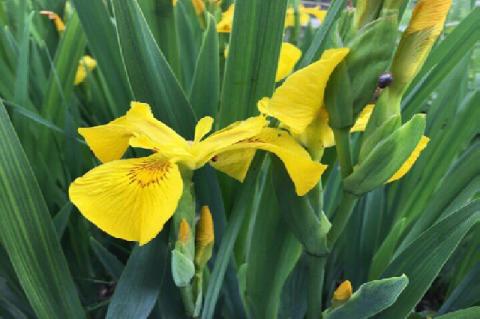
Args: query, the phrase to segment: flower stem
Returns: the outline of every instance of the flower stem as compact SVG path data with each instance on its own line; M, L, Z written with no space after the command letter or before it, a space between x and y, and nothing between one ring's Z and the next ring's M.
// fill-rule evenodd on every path
M306 256L307 260L308 274L308 297L307 302L308 306L307 311L307 319L320 319L322 316L322 294L324 282L324 275L326 260L326 256L315 256L307 254Z
M357 201L358 197L352 194L343 191L343 197L341 203L337 209L333 220L331 229L327 236L328 240L328 247L332 248L337 240L344 230L348 222L353 211L353 209Z
M353 166L352 162L350 142L350 129L348 128L346 129L333 129L336 146L337 156L340 165L342 176L343 178L351 174L353 170Z

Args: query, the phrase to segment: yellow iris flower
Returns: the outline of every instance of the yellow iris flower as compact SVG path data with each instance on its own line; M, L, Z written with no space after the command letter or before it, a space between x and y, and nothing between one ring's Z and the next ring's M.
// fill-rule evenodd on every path
M174 213L183 191L183 182L180 170L193 170L201 167L210 161L214 167L231 176L240 180L244 178L256 149L272 152L282 160L292 180L299 195L303 195L316 185L326 167L311 160L309 154L285 131L267 127L268 121L262 116L253 117L231 125L206 137L212 128L213 121L212 117L204 117L196 124L194 141L187 141L166 125L155 119L148 104L132 102L130 110L123 116L107 124L89 128L80 128L79 132L84 138L95 155L103 164L93 169L77 179L70 185L69 194L71 200L85 217L106 232L115 237L145 244L155 237ZM129 146L152 150L153 154L148 157L121 159ZM241 168L220 160L224 154L244 159Z
M335 142L332 131L328 124L328 114L324 104L324 93L329 79L338 64L342 62L349 52L349 48L343 48L339 49L332 49L325 51L320 59L306 67L297 71L290 75L280 87L278 87L271 98L264 98L257 104L260 112L277 119L299 140L304 143L317 160L325 147L333 146Z
M221 20L218 22L217 27L217 32L222 33L230 33L232 29L234 14L234 4L231 4L228 9L224 12L222 14Z
M310 20L310 16L313 16L320 21L323 21L326 15L326 11L319 8L320 7L307 8L302 5L301 4L298 8L300 23L301 26L306 26ZM234 14L234 5L232 4L226 11L222 13L221 19L217 25L217 31L220 33L230 33L232 29L233 20ZM285 27L291 27L295 25L295 10L291 7L286 10Z
M318 21L323 21L326 15L326 11L322 10L318 7L306 7L302 5L299 5L298 10L299 18L299 22L301 26L307 26L310 20L310 15L314 16ZM294 8L287 8L285 23L285 27L293 27L295 24L295 12Z
M45 10L41 11L40 10L40 14L45 16L52 21L55 27L58 32L63 32L65 29L65 25L62 19L59 15L54 12Z
M85 55L80 59L78 67L75 75L74 84L78 85L84 82L88 75L90 73L96 68L97 64L96 60L91 57L92 56Z

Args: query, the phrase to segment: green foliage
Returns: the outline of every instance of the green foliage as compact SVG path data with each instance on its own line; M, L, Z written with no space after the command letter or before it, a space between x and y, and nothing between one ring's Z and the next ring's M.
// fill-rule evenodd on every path
M443 33L403 97L378 88L378 76L389 70L400 36L410 19L414 1L337 1L257 0L218 1L208 0L0 0L0 273L0 318L212 318L303 318L316 319L405 318L480 319L480 200L480 142L479 138L480 98L480 9L474 1L454 1ZM337 145L323 149L322 164L329 165L320 182L303 198L296 195L292 181L280 160L258 150L242 184L206 166L184 180L186 190L174 216L155 239L142 247L111 237L86 220L69 200L68 187L73 180L100 163L76 129L105 124L125 114L132 100L149 103L155 116L188 140L193 140L196 120L209 115L215 119L214 131L257 114L257 101L272 94L283 82L274 83L283 41L297 44L304 52L293 70L299 70L318 60L326 49L348 47L351 51L329 80L324 100ZM200 266L195 263L195 235L201 206L208 205L213 217L215 238L211 258ZM394 183L384 184L408 158L423 134L431 140L408 174ZM377 103L366 133L349 131L363 108L370 103ZM74 84L80 59L87 54L97 61L96 67L87 72L83 83ZM351 280L354 293L341 302L331 300L337 285L344 280ZM216 28L231 3L236 3L230 33ZM178 227L184 217L192 231L186 246L178 244ZM54 11L64 20L65 31L58 31L42 10ZM307 6L329 8L323 21L303 12ZM124 157L146 156L146 150L128 150ZM270 126L288 130L283 124L270 119ZM286 19L294 25L285 27Z

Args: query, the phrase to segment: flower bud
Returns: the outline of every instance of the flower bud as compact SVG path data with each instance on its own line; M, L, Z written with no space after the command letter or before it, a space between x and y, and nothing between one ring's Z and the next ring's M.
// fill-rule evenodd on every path
M392 70L393 76L395 80L393 87L398 95L402 95L405 90L419 71L428 55L435 42L441 33L451 4L451 0L419 0L414 9L408 28L404 32L393 61Z
M338 286L333 295L333 303L343 303L349 300L353 292L352 286L350 281L349 280L345 280Z
M195 263L199 268L203 268L211 257L214 243L214 228L213 219L210 211L208 206L203 206L200 213L200 218L196 230L196 242Z

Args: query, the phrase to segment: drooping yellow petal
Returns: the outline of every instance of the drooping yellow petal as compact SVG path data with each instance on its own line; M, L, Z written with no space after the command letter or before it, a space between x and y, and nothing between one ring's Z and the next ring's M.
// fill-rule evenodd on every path
M452 0L421 0L417 2L408 27L403 34L392 64L392 72L394 80L392 88L402 94L412 80L419 71L438 37L441 34Z
M374 108L375 104L370 104L364 107L364 108L359 115L353 127L351 128L351 132L358 132L365 131L367 125Z
M226 151L221 153L214 156L210 162L211 166L220 171L241 182L243 182L245 178L251 163L255 155L256 151L255 149L244 148L246 149L239 149L230 151Z
M340 49L331 49L324 52L320 60L290 75L280 87L276 89L272 97L268 103L259 103L259 110L263 113L276 118L284 124L287 125L292 132L298 134L302 133L317 115L324 102L324 92L329 78L336 67L346 56L349 51L348 47Z
M222 33L230 33L232 29L234 14L234 5L232 4L226 11L222 13L222 17L220 21L218 22L217 27L217 32Z
M323 22L326 16L327 12L328 11L323 10L318 7L305 7L303 11L303 12L307 14L312 15L318 20L321 22Z
M224 151L229 147L241 141L255 136L261 132L264 127L268 125L268 121L262 116L256 116L243 121L236 122L221 130L214 133L202 141L192 144L192 154L194 154L196 161L196 166L200 167L212 159L213 156Z
M427 146L430 140L427 136L423 136L422 137L414 150L409 157L400 168L386 183L389 183L397 180L401 178L408 173L408 172L413 166L416 161L419 157L421 153Z
M130 131L124 126L125 117L121 117L107 124L88 128L79 128L78 131L81 136L83 136L86 142L92 151L99 160L104 163L107 162L120 159L128 148L129 144L129 140L132 135Z
M334 134L328 123L329 119L328 114L325 107L323 107L319 110L318 114L309 126L300 134L291 134L307 148L314 159L320 160L323 154L325 148L330 147L335 145Z
M275 81L277 82L283 79L289 75L293 70L296 64L300 58L302 54L301 50L294 45L287 42L283 42L281 47L278 65L276 75Z
M198 142L207 134L212 130L212 128L214 120L211 116L206 116L199 120L197 124L196 123L195 131L194 142Z
M70 186L69 191L70 199L85 217L97 226L112 236L131 241L137 241L142 245L147 243L156 236L174 213L183 190L183 182L177 165L156 155L148 157L113 161L99 166L88 172L83 176L76 179Z
M86 78L88 74L89 74L95 69L97 64L96 60L91 57L92 56L85 55L80 59L78 67L76 73L74 81L74 84L77 85L85 81Z
M58 32L63 32L65 29L65 25L63 21L60 17L59 15L54 12L45 10L41 11L40 10L40 14L46 16L53 22L55 27Z
M202 14L205 10L205 2L204 4L203 0L192 0L192 4L194 8L197 15L198 15Z
M335 291L333 297L333 301L336 302L344 302L348 300L352 295L353 289L350 281L346 280L339 285Z
M283 163L295 186L296 193L300 196L304 195L318 183L322 174L326 168L326 166L312 160L307 151L291 136L285 131L274 128L264 128L261 133L253 137L235 144L230 147L226 150L231 154L235 151L244 152L245 149L258 149L270 152L276 155ZM222 164L222 153L219 153L217 159L212 164L215 168L221 167L223 172L232 177L238 176L238 171L231 175L228 169L236 166L232 164L228 166ZM251 163L251 157L247 156L237 156L238 164L243 167L246 161ZM227 160L233 160L230 156Z

